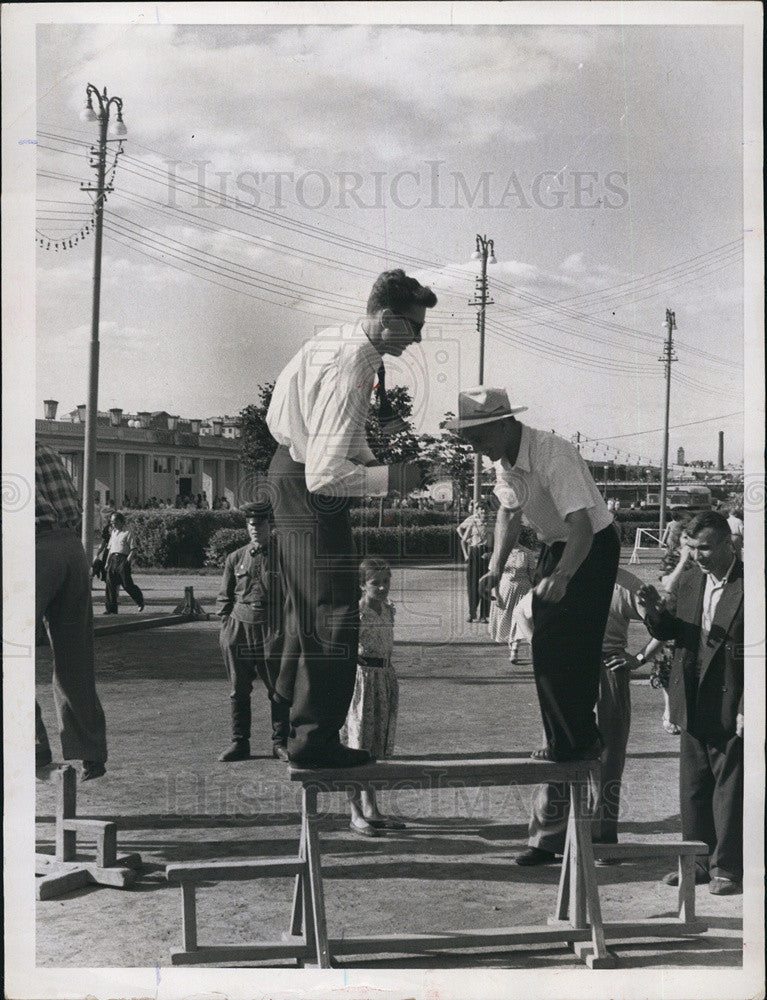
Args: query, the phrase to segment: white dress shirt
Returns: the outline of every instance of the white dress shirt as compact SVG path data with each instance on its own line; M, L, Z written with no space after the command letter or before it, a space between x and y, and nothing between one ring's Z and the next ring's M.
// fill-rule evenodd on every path
M370 342L361 325L325 329L305 344L282 371L276 382L266 419L271 434L279 444L287 447L293 460L304 465L306 485L309 491L344 496L385 496L388 490L388 466L375 465L375 458L367 444L364 427L376 377L383 358Z
M707 635L711 630L717 607L736 560L734 556L732 561L724 577L720 581L711 573L705 573L706 579L704 590L701 629Z
M585 509L589 517L594 535L609 526L613 520L584 460L574 446L556 435L523 425L518 456L514 466L504 457L495 463L496 477L495 494L504 508L514 511L521 511L546 544L567 540L571 530L564 517L576 510Z

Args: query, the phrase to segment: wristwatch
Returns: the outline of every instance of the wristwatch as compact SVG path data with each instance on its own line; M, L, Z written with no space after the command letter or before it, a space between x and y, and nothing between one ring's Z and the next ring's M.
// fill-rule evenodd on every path
M641 652L636 655L635 659L640 665L645 663L646 659L645 654Z

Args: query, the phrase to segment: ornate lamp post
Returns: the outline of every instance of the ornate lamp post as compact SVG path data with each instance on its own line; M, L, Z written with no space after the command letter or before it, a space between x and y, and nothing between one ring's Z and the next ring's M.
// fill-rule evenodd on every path
M468 304L478 307L477 328L479 335L479 377L478 384L482 385L484 381L485 316L486 306L494 301L488 298L487 261L493 264L497 263L494 253L494 240L476 234L476 249L471 258L473 260L481 260L481 274L476 280L475 298ZM481 496L481 485L482 455L475 454L473 499L475 511Z
M92 318L89 363L88 396L86 415L84 452L82 542L89 560L93 549L96 455L96 437L98 394L100 293L103 221L103 210L107 192L113 188L105 182L106 168L107 144L110 138L120 140L128 133L122 118L122 100L118 97L108 97L106 87L101 94L96 87L89 83L86 89L87 102L82 117L85 122L97 122L99 126L98 148L93 151L92 166L97 170L96 186L81 185L81 190L95 192L95 235ZM110 123L112 109L116 112L114 120Z

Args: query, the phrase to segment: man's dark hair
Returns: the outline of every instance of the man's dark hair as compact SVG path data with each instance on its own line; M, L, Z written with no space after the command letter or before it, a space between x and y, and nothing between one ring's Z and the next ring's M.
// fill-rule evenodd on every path
M415 278L407 276L401 268L384 272L376 279L367 302L367 314L372 315L383 309L389 308L396 314L417 305L432 309L437 303L437 298L430 287L421 285Z
M710 510L701 512L694 516L685 529L686 533L689 537L694 538L702 531L706 529L714 529L717 533L723 537L729 538L731 533L727 519L718 512Z

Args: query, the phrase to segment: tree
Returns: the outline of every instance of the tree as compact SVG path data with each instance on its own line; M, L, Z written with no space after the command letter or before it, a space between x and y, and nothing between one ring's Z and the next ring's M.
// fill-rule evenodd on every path
M454 414L448 410L439 425L442 432L441 437L431 439L432 443L428 450L429 457L434 465L441 467L452 480L460 496L467 494L471 489L473 481L474 467L474 452L469 444L453 433L445 429L446 422L453 418Z
M258 386L259 403L246 406L239 414L241 430L241 459L247 474L265 474L278 445L271 435L265 420L274 387L274 382L268 382Z
M420 439L413 431L411 418L412 412L412 398L410 392L406 387L396 386L385 391L394 415L402 420L405 426L404 430L392 435L386 435L382 429L379 417L380 408L378 398L374 395L365 424L367 442L377 461L386 465L415 460L421 456L422 450Z

